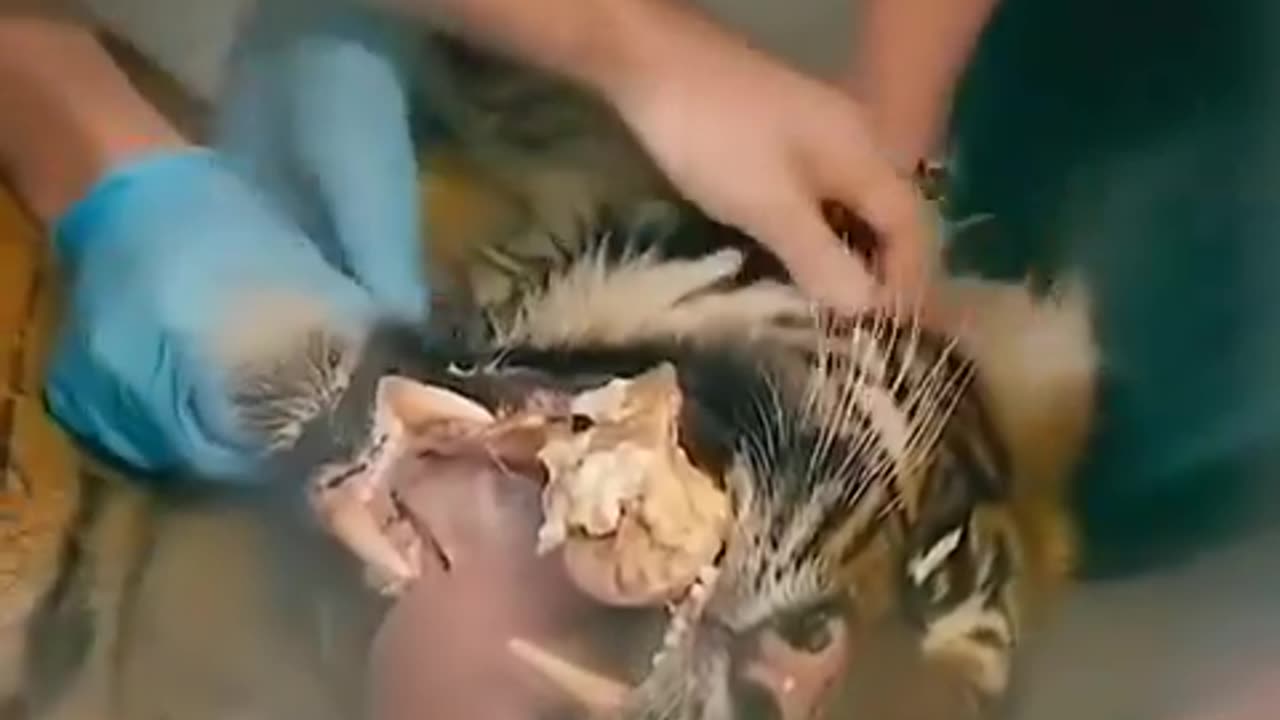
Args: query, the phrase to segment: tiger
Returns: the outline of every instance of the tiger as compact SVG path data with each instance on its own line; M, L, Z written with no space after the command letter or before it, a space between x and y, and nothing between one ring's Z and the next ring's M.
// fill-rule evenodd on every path
M1018 651L1069 582L1074 546L1064 492L1090 426L1096 361L1084 289L1069 282L1040 298L1027 286L948 277L949 298L973 311L966 326L941 333L891 313L821 323L752 242L681 203L607 111L545 77L436 37L432 97L445 98L447 139L424 148L423 204L432 229L425 237L433 286L449 291L432 318L469 357L499 358L555 375L624 374L662 360L744 379L753 412L762 401L773 413L748 413L720 388L708 401L734 422L739 524L720 567L726 607L716 617L732 629L784 626L796 615L874 630L872 670L841 679L833 717L984 717L1008 691ZM30 228L1 237L18 307L5 314L8 345L0 432L4 474L0 670L0 716L17 719L92 718L360 717L368 646L390 604L362 582L361 562L315 528L314 520L280 511L277 499L227 497L197 483L154 484L95 458L60 431L39 402L42 369L59 310L57 271ZM721 660L674 654L635 689L625 718L712 719L745 716L748 704L731 693ZM847 462L858 454L885 459L872 490L853 492ZM923 450L892 445L894 424L924 433ZM776 371L738 366L731 350L768 356ZM4 205L8 228L24 226L12 202ZM811 472L786 475L797 463Z

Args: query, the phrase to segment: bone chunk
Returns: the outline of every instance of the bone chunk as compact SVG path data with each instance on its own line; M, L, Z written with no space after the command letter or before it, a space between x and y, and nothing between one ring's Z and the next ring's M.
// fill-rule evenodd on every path
M682 399L674 366L665 363L635 378L614 380L604 387L578 395L573 402L573 414L590 418L591 426L579 432L566 431L550 438L538 456L549 471L544 496L545 521L539 532L539 550L545 553L562 546L570 575L584 590L604 602L620 605L643 605L677 599L694 583L701 569L713 564L726 535L730 517L728 498L712 477L694 466L680 445L678 422Z

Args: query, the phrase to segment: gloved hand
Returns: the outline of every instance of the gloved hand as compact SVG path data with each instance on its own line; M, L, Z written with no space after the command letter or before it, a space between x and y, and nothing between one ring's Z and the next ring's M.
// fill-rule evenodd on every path
M56 252L70 280L68 308L45 391L52 413L83 441L141 470L162 471L183 467L213 476L235 477L247 467L255 451L248 436L238 428L230 405L227 362L235 349L225 346L244 326L262 318L258 300L294 297L342 332L358 334L377 312L369 294L328 264L311 241L212 150L194 149L147 156L110 174L62 219L55 232Z
M381 305L405 320L420 321L428 301L422 265L418 170L410 127L410 74L415 65L416 30L405 22L371 11L350 0L275 0L263 3L235 49L223 110L218 123L219 144L241 171L268 190L276 201L288 210L333 264L357 278Z
M369 16L357 17L333 5L329 14L308 16L307 24L282 23L279 15L256 17L237 55L215 149L152 155L109 173L55 228L56 251L70 279L70 302L46 389L51 410L64 425L85 442L137 468L157 472L181 469L220 479L241 477L259 450L231 413L229 374L237 337L264 321L260 300L288 296L335 332L362 333L377 315L424 323L427 311L427 289L423 271L416 176L398 40Z

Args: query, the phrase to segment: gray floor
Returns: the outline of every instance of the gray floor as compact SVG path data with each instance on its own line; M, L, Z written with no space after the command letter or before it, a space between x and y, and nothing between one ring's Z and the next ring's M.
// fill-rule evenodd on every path
M1044 656L1031 669L1021 716L1033 720L1078 720L1085 717L1101 720L1208 720L1243 693L1256 691L1258 681L1271 685L1268 713L1240 716L1234 720L1269 720L1280 715L1280 578L1274 570L1280 533L1274 532L1211 554L1185 567L1127 581L1093 586L1079 593L1066 614L1045 638Z

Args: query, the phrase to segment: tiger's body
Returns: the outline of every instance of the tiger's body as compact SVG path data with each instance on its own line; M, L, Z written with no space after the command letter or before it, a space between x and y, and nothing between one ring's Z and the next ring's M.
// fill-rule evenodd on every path
M1071 540L1062 492L1089 425L1094 367L1085 303L1076 291L1040 301L1022 287L956 280L950 295L974 310L974 322L947 335L925 332L909 319L873 315L837 332L815 332L808 306L768 273L716 250L734 235L682 212L647 226L649 201L671 196L624 140L606 140L565 161L554 138L576 135L552 122L542 143L490 135L459 138L429 166L425 187L434 271L485 312L497 335L474 341L506 362L524 361L559 372L620 371L662 358L682 360L688 347L705 363L757 353L776 359L779 381L794 381L785 410L743 434L758 444L751 487L763 493L778 469L813 463L829 471L791 477L788 502L750 504L740 486L742 522L724 569L752 593L725 606L744 625L808 599L816 586L801 570L820 565L824 592L835 585L877 652L873 667L848 682L846 705L891 718L969 717L998 703L1010 680L1015 652L1069 575ZM282 521L268 505L153 489L93 466L44 418L38 400L38 362L11 403L21 414L5 470L25 468L19 481L6 474L0 601L0 716L26 719L251 718L352 718L361 701L362 663L385 602L365 589L355 563L306 522ZM604 207L627 236L655 232L684 240L653 254L602 257L592 251L592 224ZM35 330L28 357L40 357L55 314L49 310L21 321ZM496 93L487 111L516 119L525 97ZM832 447L861 453L859 477ZM646 691L679 696L659 672ZM44 305L56 305L55 282L42 287ZM761 393L778 390L745 369ZM667 718L697 717L676 703ZM758 584L767 577L786 577L777 587ZM742 413L726 399L729 417Z

